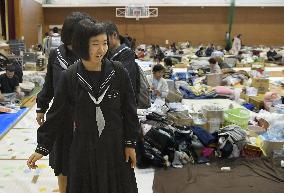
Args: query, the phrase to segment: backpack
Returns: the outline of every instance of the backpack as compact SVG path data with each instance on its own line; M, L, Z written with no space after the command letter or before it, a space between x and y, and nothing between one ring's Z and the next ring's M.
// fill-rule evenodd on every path
M134 88L135 90L136 95L137 107L139 109L146 109L150 107L151 107L151 102L149 90L150 86L144 73L142 69L138 64L139 63L135 62L136 70L136 88ZM111 59L115 58L116 57L120 54L121 54L126 50L131 48L125 47L115 54Z
M137 108L142 109L146 109L151 107L151 103L150 94L149 90L150 86L144 73L141 67L135 62L137 69L137 84L136 82L137 88Z

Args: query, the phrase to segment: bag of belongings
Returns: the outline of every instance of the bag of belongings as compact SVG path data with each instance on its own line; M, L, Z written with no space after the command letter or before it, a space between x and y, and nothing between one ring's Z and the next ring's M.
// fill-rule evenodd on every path
M166 102L170 102L168 103L175 102L181 102L183 97L182 96L180 92L176 89L175 82L172 80L167 79L168 86L169 90L169 92L166 98Z
M218 145L218 150L221 154L221 157L226 158L240 157L239 156L241 151L246 143L247 143L246 138L246 133L240 126L236 125L230 125L220 129L218 132L219 142L218 140L219 147Z

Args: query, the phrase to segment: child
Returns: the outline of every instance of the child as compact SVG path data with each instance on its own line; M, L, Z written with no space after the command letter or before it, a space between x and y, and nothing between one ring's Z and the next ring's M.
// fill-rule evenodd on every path
M221 70L216 60L217 59L211 58L209 59L210 67L210 73L220 73L221 71Z
M159 98L165 99L167 96L169 91L167 82L166 81L163 77L162 79L164 72L165 68L160 64L158 64L153 67L153 74L148 76L147 77L149 83L151 87L150 89L152 93L152 97L151 95L152 100L156 100L154 99Z

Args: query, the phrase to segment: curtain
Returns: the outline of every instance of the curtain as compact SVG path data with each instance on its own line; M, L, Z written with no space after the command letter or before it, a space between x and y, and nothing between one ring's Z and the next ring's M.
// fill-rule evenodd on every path
M228 23L228 27L229 37L226 47L232 48L230 47L232 47L232 43L231 38L232 38L231 33L234 19L235 11L235 0L231 0L230 9L229 7Z
M14 9L15 0L11 0L7 1L8 3L8 27L9 39L11 40L16 38L15 23L15 7Z
M0 21L1 25L0 23L1 27L0 28L1 29L1 33L5 40L6 38L6 28L5 13L5 0L0 0L0 17L1 23Z

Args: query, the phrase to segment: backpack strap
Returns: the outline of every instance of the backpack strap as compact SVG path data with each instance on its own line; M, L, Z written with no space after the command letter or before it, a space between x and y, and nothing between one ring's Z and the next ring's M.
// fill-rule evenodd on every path
M77 61L66 70L67 75L67 79L68 83L70 86L68 87L69 91L69 92L71 99L72 104L75 104L77 96L77 74L78 66L80 61Z
M117 61L111 61L112 64L114 68L118 81L118 82L122 82L123 80L123 79L122 75L124 71L123 67L121 63ZM119 90L121 94L125 93L125 87L120 85L119 86ZM122 100L122 96L121 99ZM121 102L122 105L122 101Z

